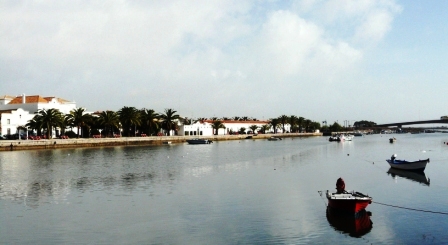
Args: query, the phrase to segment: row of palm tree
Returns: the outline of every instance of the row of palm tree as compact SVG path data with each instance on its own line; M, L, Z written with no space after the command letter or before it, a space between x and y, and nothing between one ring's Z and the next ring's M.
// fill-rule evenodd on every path
M78 108L73 110L68 114L64 115L58 109L41 109L25 126L30 129L36 130L38 135L42 135L43 130L47 138L51 138L51 133L54 128L61 128L61 135L65 135L65 129L77 127L77 139L82 134L83 130L87 130L91 135L104 130L106 136L112 136L117 132L123 132L123 135L130 136L133 131L135 137L137 132L144 133L148 135L152 135L158 133L162 128L169 137L171 132L179 130L176 121L181 118L174 109L165 109L165 113L157 113L153 110L144 108L139 110L134 107L125 107L116 112L112 111L104 111L97 115L88 114L84 108Z
M294 133L301 132L312 132L316 130L321 128L320 123L312 121L303 117L298 117L294 115L289 116L285 115L281 115L280 117L268 119L268 124L261 125L263 126L253 125L249 126L249 128L253 133L257 130L262 133L266 133L272 128L275 134L279 129L282 130L282 133L286 133L286 125L289 125L290 132ZM217 118L212 118L213 121L211 126L212 126L215 135L218 134L218 130L225 127L222 120ZM239 133L245 133L246 128L240 128Z

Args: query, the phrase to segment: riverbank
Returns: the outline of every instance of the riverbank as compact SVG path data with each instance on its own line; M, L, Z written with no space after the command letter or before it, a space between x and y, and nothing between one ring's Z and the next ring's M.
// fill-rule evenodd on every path
M185 143L187 139L200 138L214 141L237 140L246 140L246 137L251 136L252 140L263 140L273 137L285 138L322 136L322 133L288 133L284 134L269 134L247 135L225 135L203 136L163 136L141 137L102 138L96 138L64 139L34 140L0 140L0 151L36 150L43 149L79 148L86 147L102 147L125 146L154 145Z

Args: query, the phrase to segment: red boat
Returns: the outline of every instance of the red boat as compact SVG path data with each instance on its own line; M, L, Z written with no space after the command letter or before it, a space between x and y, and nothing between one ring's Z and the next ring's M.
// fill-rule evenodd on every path
M372 202L372 198L370 196L363 194L359 192L345 190L345 183L341 177L337 181L336 185L337 193L331 193L328 189L326 194L328 201L328 206L335 209L348 213L357 213L362 210L363 210Z

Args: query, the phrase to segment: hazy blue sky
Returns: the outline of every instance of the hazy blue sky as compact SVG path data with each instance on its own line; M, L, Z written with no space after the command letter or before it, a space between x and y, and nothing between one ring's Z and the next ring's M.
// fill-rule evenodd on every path
M180 115L190 117L221 117L246 116L266 119L284 114L300 116L316 121L338 122L364 120L380 123L438 118L448 114L448 36L448 1L340 0L265 1L221 0L188 1L86 0L42 0L36 1L0 0L0 95L17 95L23 93L30 95L54 96L76 101L77 105L90 111L103 110L117 110L124 106L153 109L160 113L166 108L176 109Z

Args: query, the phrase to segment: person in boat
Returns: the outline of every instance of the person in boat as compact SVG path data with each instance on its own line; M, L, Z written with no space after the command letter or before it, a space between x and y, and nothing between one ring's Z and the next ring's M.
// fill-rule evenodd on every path
M341 178L339 178L336 183L336 186L337 194L341 194L346 192L345 189L345 183L343 179Z
M391 157L391 161L394 161L396 159L397 155L395 154L394 153Z

